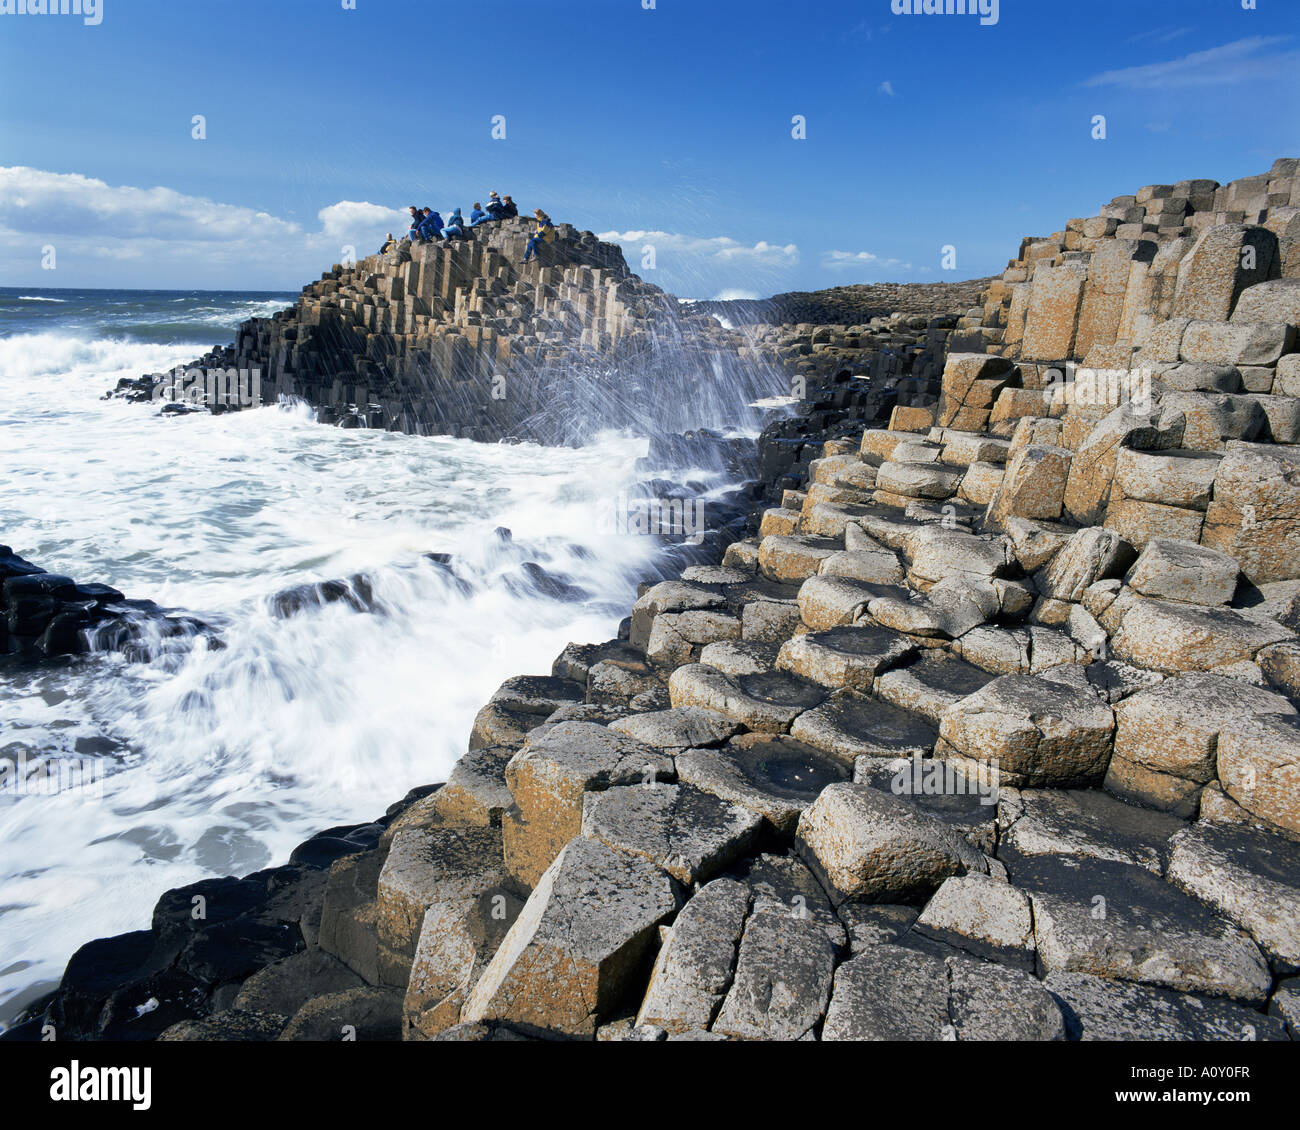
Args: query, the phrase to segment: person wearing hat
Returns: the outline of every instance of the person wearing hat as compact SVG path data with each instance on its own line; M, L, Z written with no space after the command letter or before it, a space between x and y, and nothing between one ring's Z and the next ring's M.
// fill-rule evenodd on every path
M487 217L493 220L503 219L504 207L496 191L492 191L489 195L489 200L486 206Z
M537 223L537 227L533 236L528 242L525 255L522 263L527 263L535 256L539 247L543 243L549 244L554 242L557 234L554 225L549 216L540 209L536 209L534 215Z

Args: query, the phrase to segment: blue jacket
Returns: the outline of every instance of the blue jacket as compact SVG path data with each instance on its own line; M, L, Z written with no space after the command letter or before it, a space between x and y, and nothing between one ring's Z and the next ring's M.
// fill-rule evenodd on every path
M476 208L471 210L470 217L470 225L477 224L480 220L488 218L488 213L480 209Z
M431 211L428 217L426 217L422 226L426 226L432 230L440 231L444 225L442 217L437 211Z

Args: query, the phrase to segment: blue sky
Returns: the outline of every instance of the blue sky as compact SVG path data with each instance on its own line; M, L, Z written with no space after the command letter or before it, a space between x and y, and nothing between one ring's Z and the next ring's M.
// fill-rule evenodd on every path
M75 15L0 15L0 285L297 289L353 246L367 254L408 203L467 207L493 188L576 226L619 236L636 270L645 244L655 246L656 269L643 275L683 297L782 291L870 281L942 281L1000 272L1025 234L1046 234L1141 185L1201 176L1223 181L1267 170L1276 157L1300 155L1300 10L1297 0L1109 0L999 0L996 24L961 15L895 15L892 0L653 0L508 0L460 6L415 0L210 0L102 0L98 25ZM957 248L957 271L941 270L943 246ZM505 115L506 139L492 139L493 116ZM1106 115L1106 140L1091 137L1096 114ZM192 138L193 116L206 117L206 140ZM794 115L806 118L806 140L792 138ZM42 270L43 249L53 246L56 270Z

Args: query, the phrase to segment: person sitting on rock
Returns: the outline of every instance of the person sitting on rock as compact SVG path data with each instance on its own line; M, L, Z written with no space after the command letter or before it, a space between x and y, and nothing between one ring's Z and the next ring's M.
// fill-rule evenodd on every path
M488 215L491 220L499 220L503 218L504 210L504 206L496 191L491 191L489 195L489 200L485 209Z
M440 238L443 226L443 219L439 213L429 208L425 208L423 221L420 227L421 238L426 241L434 241Z
M379 253L382 255L397 249L397 242L394 237L393 233L388 233L385 241Z
M408 209L411 216L411 225L408 231L408 238L414 240L418 238L419 234L419 228L425 216L417 206L411 205Z
M473 227L477 226L490 218L487 212L484 211L480 202L475 202L472 208L470 216L469 226Z
M534 214L537 223L537 227L533 236L528 242L525 255L522 262L526 263L536 256L540 245L544 243L549 244L555 241L557 233L553 223L548 215L538 208Z
M502 218L515 218L519 215L517 206L513 201L512 197L508 195L504 197L502 207Z
M441 232L443 239L460 238L465 238L464 222L461 209L457 206L449 218L446 226Z

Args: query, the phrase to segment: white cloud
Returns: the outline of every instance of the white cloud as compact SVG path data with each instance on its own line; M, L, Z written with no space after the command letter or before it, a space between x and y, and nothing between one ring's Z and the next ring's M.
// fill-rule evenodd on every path
M893 98L897 96L891 81L886 80L879 85L878 92L888 97Z
M343 239L351 238L357 231L378 232L382 227L384 235L390 230L399 235L410 225L408 212L366 202L343 201L319 210L318 217L322 225L322 234L330 238Z
M778 245L764 241L748 246L728 237L697 237L661 231L610 231L598 235L599 240L621 244L639 262L643 246L653 246L661 266L665 255L676 255L720 263L747 264L756 266L783 267L796 265L799 261L799 249L796 244Z
M913 270L913 263L893 258L882 258L868 251L853 252L840 250L831 250L824 253L821 259L821 267L830 270L864 270L877 273L884 271L908 272Z
M28 270L41 244L52 243L59 253L60 273L46 284L62 282L80 264L146 262L152 277L126 280L157 285L252 286L272 275L284 285L318 275L323 264L340 260L344 246L353 246L359 256L376 249L387 232L406 228L406 213L368 202L342 201L319 210L319 231L307 232L301 225L252 208L226 204L160 187L111 186L95 178L23 167L0 167L0 264L11 277Z
M1172 89L1210 85L1225 85L1248 81L1258 81L1261 75L1293 73L1300 60L1300 52L1268 52L1291 39L1287 36L1276 37L1251 37L1169 61L1108 71L1086 80L1083 85L1090 87L1115 86L1133 89Z
M769 294L784 288L791 280L791 272L800 262L800 248L793 243L783 245L760 241L751 245L725 236L703 237L660 231L608 231L597 235L601 240L618 244L623 248L629 267L647 280L672 293L687 297L702 297L726 291ZM654 247L655 269L643 267L645 246Z
M1190 26L1165 26L1137 34L1128 39L1127 43L1135 43L1145 41L1153 41L1159 43L1169 42L1175 39L1183 37L1192 32L1196 29Z

